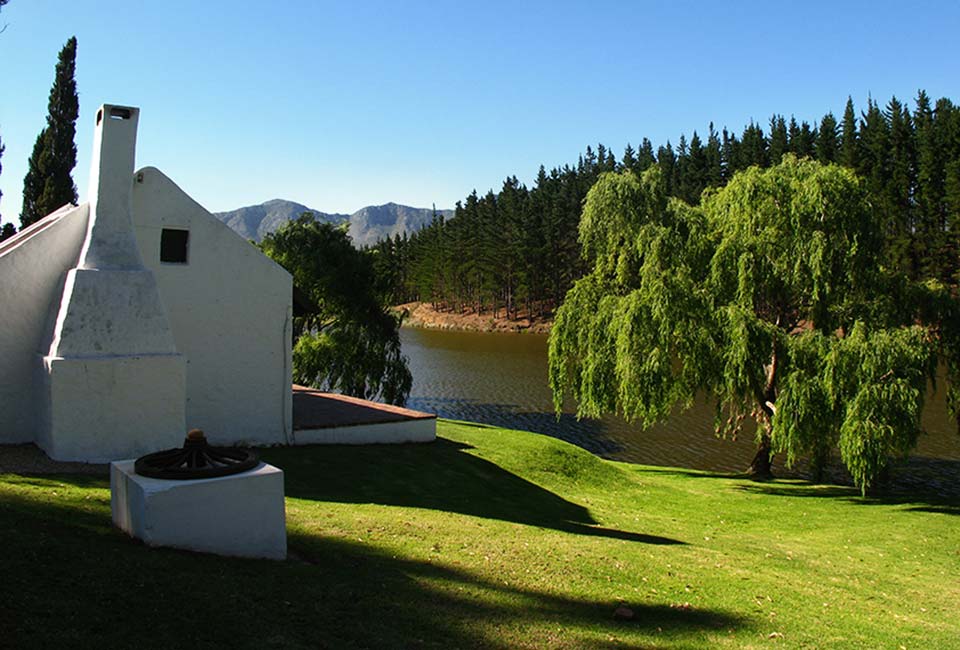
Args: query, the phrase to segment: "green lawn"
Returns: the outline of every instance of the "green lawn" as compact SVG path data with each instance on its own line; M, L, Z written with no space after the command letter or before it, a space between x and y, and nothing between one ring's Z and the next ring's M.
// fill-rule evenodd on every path
M438 441L432 445L286 448L265 450L265 459L285 470L290 561L241 560L144 547L111 528L107 477L0 475L0 647L228 648L617 648L960 648L960 501L925 497L892 501L860 499L852 489L782 481L763 483L690 471L627 465L600 460L566 443L532 434L441 420ZM621 603L634 610L634 620L615 620L612 613Z

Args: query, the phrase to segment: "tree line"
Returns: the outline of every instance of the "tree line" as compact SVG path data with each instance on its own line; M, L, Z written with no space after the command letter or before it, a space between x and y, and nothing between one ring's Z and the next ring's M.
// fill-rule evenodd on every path
M575 164L540 170L531 189L510 175L496 193L492 190L481 196L475 191L457 204L453 219L438 217L417 233L385 239L373 247L378 275L386 296L395 303L418 300L432 303L436 309L493 314L513 319L525 313L535 317L551 314L575 281L587 272L577 239L582 206L587 193L602 173L629 171L639 175L656 164L660 167L659 182L664 194L698 206L704 189L725 186L736 173L754 166L765 169L780 163L785 154L848 167L862 178L882 229L884 267L904 273L911 279L930 278L956 284L960 270L960 110L947 97L934 101L921 89L911 107L894 97L883 106L871 98L859 115L850 97L839 121L831 112L814 124L774 114L765 127L751 121L738 136L725 128L718 132L711 123L704 138L697 132L680 136L676 148L669 142L657 148L645 137L637 150L628 144L619 158L606 146L588 147Z

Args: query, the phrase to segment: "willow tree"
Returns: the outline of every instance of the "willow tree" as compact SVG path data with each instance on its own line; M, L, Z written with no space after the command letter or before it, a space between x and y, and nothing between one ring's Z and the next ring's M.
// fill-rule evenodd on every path
M260 245L261 250L291 273L295 286L315 308L294 319L293 377L295 382L367 399L382 399L389 403L401 405L407 400L412 383L412 377L402 352L399 337L399 320L384 305L376 287L371 254L355 249L344 230L319 221L310 213L305 213L264 238Z
M786 156L781 164L763 171L755 166L735 175L724 189L705 192L699 209L664 196L656 167L639 178L629 172L603 175L587 195L580 227L580 243L593 269L570 290L556 318L549 345L550 381L558 411L566 393L574 395L580 416L595 417L614 411L648 426L669 416L677 406L688 407L700 391L716 395L718 431L726 435L739 433L748 417L756 422L757 450L749 472L769 477L773 452L786 452L788 464L805 454L820 462L835 445L862 490L874 482L891 457L909 450L916 441L924 393L936 357L933 337L882 289L896 285L878 265L882 249L881 229L859 180L849 169Z

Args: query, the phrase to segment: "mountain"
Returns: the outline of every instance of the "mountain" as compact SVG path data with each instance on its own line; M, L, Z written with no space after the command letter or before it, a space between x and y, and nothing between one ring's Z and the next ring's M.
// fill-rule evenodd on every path
M214 213L215 216L243 237L258 242L267 234L273 232L282 224L298 217L304 212L312 212L319 220L334 223L341 223L349 219L349 215L341 214L327 214L295 202L279 199L274 199L258 205L245 207L226 212Z
M349 216L349 234L356 246L373 244L382 239L404 233L411 234L430 224L433 217L433 210L428 208L416 208L390 203L384 205L365 207ZM437 213L449 218L453 216L453 210L437 210Z
M275 198L262 204L214 214L219 219L245 238L260 242L265 235L274 231L284 223L297 217L304 212L312 212L319 220L337 224L348 222L348 233L356 246L371 245L382 239L404 233L411 234L431 222L434 210L427 208L417 208L391 203L379 206L367 206L350 215L324 213L295 202ZM438 210L446 219L453 216L453 210Z

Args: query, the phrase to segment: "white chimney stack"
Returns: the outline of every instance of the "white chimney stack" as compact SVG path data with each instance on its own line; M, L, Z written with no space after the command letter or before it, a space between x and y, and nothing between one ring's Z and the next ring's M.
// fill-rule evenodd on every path
M88 233L80 259L79 269L143 269L142 260L132 231L132 189L139 108L104 105L97 111L89 187L90 219Z
M38 442L54 460L108 461L129 458L178 445L185 430L185 359L178 353L153 273L144 267L132 227L132 191L136 137L139 109L104 104L97 113L90 187L88 230L76 268L68 271L50 348L43 360L48 401Z

